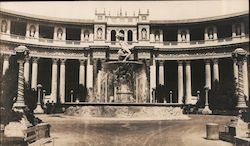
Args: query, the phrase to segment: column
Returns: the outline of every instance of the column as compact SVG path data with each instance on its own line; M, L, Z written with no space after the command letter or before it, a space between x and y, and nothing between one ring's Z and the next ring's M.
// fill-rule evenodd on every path
M237 84L238 82L238 69L237 60L235 59L233 59L233 68L234 76L234 80Z
M65 103L65 61L67 60L64 59L59 60L61 61L60 68L60 88L59 93L60 101L61 103Z
M27 24L26 27L26 37L30 37L30 24Z
M236 28L235 24L232 24L232 37L236 37Z
M162 60L163 61L159 61L159 83L160 85L164 85L164 61Z
M243 75L243 80L244 90L244 94L248 99L249 95L249 93L248 89L249 91L248 78L248 70L247 59L246 57L243 61L243 67L242 65L243 69L242 67Z
M186 29L186 42L190 42L190 33L189 29Z
M206 26L204 36L204 40L209 40L208 32L208 28Z
M178 61L178 103L182 103L183 95L183 61Z
M36 29L34 37L37 38L39 38L39 24L37 24L35 25Z
M156 87L156 65L154 57L153 56L152 62L153 62L151 66L150 67L150 103L152 103L154 99L153 98L153 92Z
M219 83L219 72L218 59L213 59L213 82L218 81Z
M186 67L185 65L186 69L185 67L186 75L186 104L190 104L191 102L192 93L191 92L191 68L190 61L185 61L186 63Z
M52 80L51 85L51 97L50 97L52 101L54 101L55 104L57 100L57 75L58 67L57 65L58 59L52 59L53 63L52 64L52 78L51 82Z
M40 58L33 58L32 67L32 75L31 88L32 88L36 89L37 87L37 82L38 68L38 59Z
M178 30L177 39L178 42L182 42L181 35L181 30Z
M133 42L137 42L137 31L135 30L133 30Z
M128 31L126 30L124 30L124 41L127 42L128 38Z
M245 36L245 26L243 22L241 24L241 36Z
M8 55L4 55L3 68L3 74L4 76L6 72L9 67L9 60L10 56Z
M106 38L109 43L111 40L111 30L108 29L107 32L107 38Z
M24 69L24 79L27 84L29 81L29 75L30 61L29 63L30 59L31 58L25 58Z
M217 34L217 29L214 25L213 29L213 33L214 33L213 39L216 40L218 39Z
M211 71L210 64L210 60L205 60L205 87L208 87L209 91L211 88Z
M86 84L87 88L93 88L93 65L91 65L90 55L88 56L87 67L87 75L86 73L87 77Z
M161 43L162 41L163 43L163 30L160 30L160 39L159 37Z
M55 26L54 29L53 39L55 40L59 39L57 37L57 33L58 27Z
M85 40L84 35L84 29L81 29L80 40L83 41Z
M80 60L79 73L79 84L85 85L85 60Z

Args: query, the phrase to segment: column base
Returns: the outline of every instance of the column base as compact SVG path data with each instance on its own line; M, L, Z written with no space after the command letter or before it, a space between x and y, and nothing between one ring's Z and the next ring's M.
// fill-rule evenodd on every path
M22 102L16 101L13 105L13 110L16 111L21 111L21 113L26 106L24 103L24 101Z
M44 113L44 111L41 106L41 104L37 104L37 106L35 110L34 111L35 114L40 114Z
M212 114L212 112L207 104L203 110L202 109L202 114Z
M27 119L26 115L23 114L23 116L20 121L11 122L7 125L5 126L4 135L7 137L19 137L24 138L24 136L25 136L23 131L27 129L27 128L32 126L32 125Z

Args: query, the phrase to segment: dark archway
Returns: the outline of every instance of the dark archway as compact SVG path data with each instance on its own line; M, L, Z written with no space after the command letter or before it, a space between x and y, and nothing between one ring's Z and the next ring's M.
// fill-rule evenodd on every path
M128 36L127 40L131 42L133 41L133 32L130 30L128 30Z
M111 32L111 41L116 41L116 32L117 31L113 30Z

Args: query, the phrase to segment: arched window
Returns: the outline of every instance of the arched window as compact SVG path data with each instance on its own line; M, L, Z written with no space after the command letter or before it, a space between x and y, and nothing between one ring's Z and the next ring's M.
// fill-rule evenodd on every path
M209 28L208 30L208 34L209 40L212 40L213 38L213 32L214 34L213 29L214 28Z
M102 35L103 31L102 28L98 28L97 31L97 39L101 40L102 39Z
M35 32L36 30L34 25L31 25L30 28L30 37L34 37L35 36Z
M123 41L124 41L124 30L120 30L119 33L123 35L123 37L119 38Z
M130 30L128 30L128 36L127 40L129 41L133 41L133 32Z
M2 32L6 33L7 31L7 21L6 20L2 20L1 25L1 32Z
M155 32L155 41L159 41L160 40L159 36L160 38L160 34L158 30L156 31Z
M141 32L141 36L143 40L147 39L147 31L144 27Z
M183 31L181 33L181 39L184 43L186 40L186 33L187 32Z
M117 31L113 30L111 32L111 41L116 41L116 32Z
M240 36L241 34L241 26L242 25L238 24L236 26L236 36Z
M62 38L63 31L62 28L59 28L57 31L57 37L60 41Z
M84 33L84 40L87 41L88 41L89 37L89 33L90 35L89 30L85 30Z

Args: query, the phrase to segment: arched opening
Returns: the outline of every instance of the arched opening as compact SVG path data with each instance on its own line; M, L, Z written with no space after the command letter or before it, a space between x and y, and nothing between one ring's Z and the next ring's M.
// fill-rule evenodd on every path
M113 30L111 32L111 41L116 41L116 32L117 31Z
M133 32L130 30L128 30L128 36L127 40L131 42L133 41Z
M84 33L84 40L87 41L89 40L89 33L90 35L89 30L85 30Z
M160 41L160 34L158 30L156 31L155 32L155 41Z

